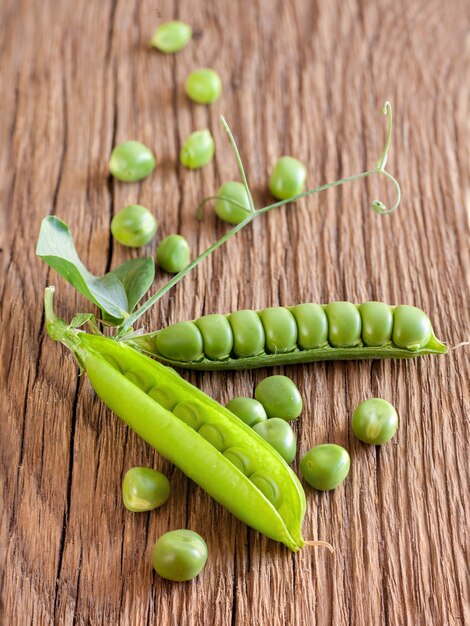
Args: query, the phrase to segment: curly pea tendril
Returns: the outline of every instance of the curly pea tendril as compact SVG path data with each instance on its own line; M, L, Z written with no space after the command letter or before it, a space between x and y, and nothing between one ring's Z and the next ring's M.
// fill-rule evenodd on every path
M116 339L120 339L131 332L134 323L188 273L203 260L234 235L245 227L256 217L273 209L325 190L350 182L379 174L392 181L396 190L396 197L395 202L389 210L381 200L374 200L371 204L372 210L381 215L390 214L398 208L401 197L401 191L398 181L385 169L390 145L392 129L392 109L390 101L386 101L382 110L383 114L388 117L388 125L385 144L384 148L376 164L375 168L316 187L289 198L258 209L255 208L252 195L248 184L244 168L235 139L225 118L221 115L221 122L228 136L233 149L243 184L247 193L249 204L249 209L232 199L224 196L211 196L204 199L197 209L197 215L201 217L201 210L203 205L210 200L227 200L233 205L245 210L247 214L246 218L234 227L192 261L189 265L171 279L132 314L126 317L119 329Z

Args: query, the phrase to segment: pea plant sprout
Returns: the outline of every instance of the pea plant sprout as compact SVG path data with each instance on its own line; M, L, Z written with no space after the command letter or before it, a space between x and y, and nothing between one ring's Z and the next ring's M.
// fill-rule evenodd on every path
M395 203L388 209L381 200L373 200L370 208L380 215L390 214L398 208L401 196L400 186L394 176L385 169L390 146L392 129L392 106L387 100L383 108L383 114L387 116L388 123L384 148L374 168L366 171L315 187L284 200L278 201L261 208L256 209L235 139L224 117L220 117L222 124L228 136L234 152L242 182L248 196L248 208L231 198L222 196L209 196L198 206L198 216L201 216L202 206L210 200L226 200L246 211L246 217L205 250L136 309L137 304L150 288L153 282L155 270L153 258L144 258L130 259L101 277L95 276L89 272L80 259L76 251L73 239L67 225L56 216L49 216L43 220L38 240L36 254L60 274L82 294L100 309L102 314L101 325L115 327L114 338L118 340L128 340L143 331L133 329L137 320L202 261L257 217L274 209L331 188L340 186L347 183L377 175L381 175L393 182L396 192ZM100 333L100 328L93 314L79 314L72 320L71 325L76 328L88 322L93 332Z

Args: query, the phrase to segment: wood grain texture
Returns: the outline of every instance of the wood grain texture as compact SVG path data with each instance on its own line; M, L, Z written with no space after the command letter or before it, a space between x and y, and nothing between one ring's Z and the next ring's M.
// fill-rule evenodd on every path
M2 209L2 380L0 527L2 606L5 625L91 624L199 626L450 625L470 624L469 555L470 477L470 362L468 346L440 358L429 357L410 362L327 363L275 369L292 377L302 391L306 407L296 425L300 456L312 445L329 441L347 446L353 462L346 484L330 494L309 491L304 536L333 542L336 555L306 549L296 556L237 521L127 429L97 400L66 350L45 336L41 297L46 284L57 284L60 314L70 317L87 304L35 257L34 249L41 218L54 213L70 224L83 260L98 274L137 254L113 243L108 230L112 215L126 204L138 202L151 208L160 220L159 237L178 231L187 237L195 253L204 249L227 229L208 209L202 224L195 219L195 205L225 180L237 177L236 164L218 120L222 111L235 132L258 205L267 203L266 180L275 158L290 153L308 164L310 186L373 167L383 144L384 120L379 111L385 99L392 100L396 120L389 166L402 184L403 202L397 214L380 218L366 207L375 196L386 199L391 190L379 179L348 185L261 217L200 266L145 317L149 329L211 312L311 301L374 299L418 305L430 313L438 335L452 345L470 339L470 222L468 207L469 4L463 0L428 0L234 1L66 0L3 0L0 6L0 202ZM153 544L161 532L185 526L204 535L211 557L201 577L189 584L172 584L153 575L150 559ZM123 510L119 491L123 472L136 463L160 468L171 478L172 496L168 504L150 515L134 515ZM381 448L368 447L355 440L348 425L355 405L368 396L386 397L397 406L402 423L394 442ZM160 166L141 184L124 185L107 177L107 160L114 144L133 137L155 149ZM183 374L222 403L235 395L249 395L268 370L254 372ZM157 22L179 16L194 25L195 41L177 56L163 56L145 46ZM217 143L217 159L202 171L189 172L178 166L179 147L192 129L211 127ZM184 95L184 77L197 66L212 66L223 76L224 96L210 108L190 103Z

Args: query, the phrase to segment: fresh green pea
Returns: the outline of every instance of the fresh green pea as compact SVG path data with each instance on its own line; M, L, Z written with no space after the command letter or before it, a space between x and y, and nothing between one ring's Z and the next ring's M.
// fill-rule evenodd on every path
M283 156L277 160L269 180L269 190L274 197L280 200L285 200L299 194L304 190L307 172L305 166L298 160L290 156Z
M325 306L325 311L328 319L329 333L329 342L334 347L350 348L361 344L361 316L357 308L354 304L347 302L333 302Z
M300 463L300 471L307 482L313 487L318 490L327 491L335 488L342 483L348 474L350 467L350 458L348 452L341 446L334 444L323 444L312 448L305 454Z
M276 375L265 378L258 384L255 390L255 398L262 404L269 418L278 417L288 421L297 418L300 414L302 410L302 399L298 389L292 380L285 376L280 375Z
M191 133L185 142L180 153L180 158L182 165L190 169L196 169L201 168L211 161L215 152L215 146L213 138L209 130L205 129Z
M137 141L126 141L116 146L112 152L109 163L109 172L118 179L124 182L133 182L141 180L147 177L154 169L156 165L156 161L152 152L144 145Z
M397 431L398 425L398 416L396 410L392 404L385 400L378 398L371 398L358 405L353 414L352 421L352 429L356 437L365 443L376 445L381 445L391 440Z
M393 342L399 347L412 351L417 351L428 343L432 335L432 328L431 323L427 315L421 310L414 306L400 305L395 308L394 313Z
M283 419L275 417L258 423L253 426L253 430L266 440L284 459L289 465L294 460L296 452L296 438L294 432L288 423Z
M233 347L233 333L229 322L226 316L219 314L212 314L200 318L194 322L201 332L203 339L205 357L208 359L221 360L225 360L229 358Z
M174 53L179 51L187 45L192 36L192 31L191 26L184 22L176 20L163 23L158 26L150 42L152 46L165 53Z
M186 82L186 93L191 100L201 104L209 104L214 102L220 97L222 90L222 84L219 74L212 69L208 68L200 68L190 73Z
M366 302L358 306L360 312L362 323L362 339L365 346L382 346L391 342L393 326L393 314L392 309L389 305L379 302Z
M177 273L181 271L189 264L190 256L190 248L186 239L182 235L174 234L166 237L158 245L156 254L158 263L163 270L169 273Z
M203 342L201 334L197 326L191 322L180 322L168 327L164 329L157 336L155 342L157 352L166 358L177 361L196 361L203 358Z
M259 316L264 326L266 351L272 353L284 353L293 351L297 349L297 328L296 321L292 314L287 308L281 307L269 307L259 312Z
M193 531L184 529L170 531L162 535L157 541L154 548L152 558L153 567L160 577L173 581L188 581L196 577L202 570L207 562L208 552L206 543L200 535Z
M124 477L122 487L122 496L124 505L129 511L136 512L150 511L164 504L168 499L170 492L170 485L166 476L159 472L150 468L140 467L133 467L127 471Z
M250 211L250 205L248 195L245 186L241 183L237 181L228 181L221 185L217 192L217 196L221 196L228 199L217 199L215 203L215 211L218 217L224 221L231 224L237 224L243 221L248 215ZM235 204L231 203L229 199L233 200L244 207L244 209Z
M262 404L254 399L243 397L235 397L225 407L233 413L249 426L252 427L259 423L267 420L267 414Z
M317 349L328 344L328 319L322 305L310 303L295 305L290 309L297 323L298 335L298 346L303 350Z
M229 315L228 319L232 329L234 341L233 352L240 357L252 356L260 354L264 351L265 339L264 329L261 320L256 312L249 310L240 310Z
M157 232L158 224L155 218L146 207L139 205L129 205L118 212L113 218L111 222L111 231L114 238L123 245L131 247L140 247L145 245L151 241Z

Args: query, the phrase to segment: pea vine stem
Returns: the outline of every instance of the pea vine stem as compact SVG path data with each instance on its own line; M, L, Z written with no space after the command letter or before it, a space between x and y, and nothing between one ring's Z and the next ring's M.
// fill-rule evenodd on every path
M252 196L247 181L242 161L233 135L224 117L220 117L222 124L227 133L234 151L241 177L249 198L250 210L244 220L235 226L193 260L187 267L173 277L140 307L125 319L119 328L116 339L121 339L129 332L136 321L174 286L182 280L188 273L213 252L250 223L257 216L279 207L331 188L375 175L382 175L392 181L396 190L396 198L392 208L387 209L385 204L379 200L372 201L371 208L380 215L390 214L397 209L401 198L401 190L398 182L385 168L391 141L392 123L392 110L390 102L386 101L383 108L383 113L388 116L388 123L385 146L378 160L375 168L316 187L285 200L279 201L259 209L255 209ZM198 210L202 207L207 198L199 205ZM212 195L211 200L217 197Z

